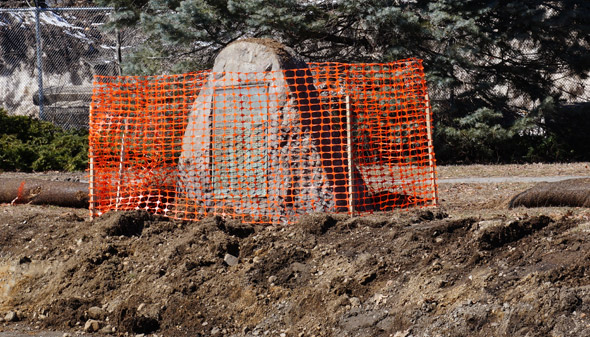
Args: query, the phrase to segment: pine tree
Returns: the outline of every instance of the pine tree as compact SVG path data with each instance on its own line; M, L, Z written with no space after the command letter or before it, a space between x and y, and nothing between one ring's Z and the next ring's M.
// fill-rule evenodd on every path
M231 42L244 37L271 37L283 42L311 61L382 62L410 57L423 58L439 124L439 147L461 147L474 133L499 127L509 131L503 135L499 149L490 160L510 160L530 153L530 149L511 151L510 143L523 147L532 146L531 129L543 127L543 111L554 110L564 100L574 101L584 96L585 87L581 85L590 72L590 3L586 0L553 1L541 0L520 1L504 0L487 1L477 0L323 0L97 0L102 4L116 6L118 25L140 25L148 37L147 43L126 63L127 73L142 74L195 70L209 67L218 51ZM446 137L445 131L464 137Z

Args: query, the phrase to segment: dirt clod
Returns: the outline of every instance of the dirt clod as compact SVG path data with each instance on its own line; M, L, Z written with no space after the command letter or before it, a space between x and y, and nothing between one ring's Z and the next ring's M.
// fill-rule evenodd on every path
M146 221L154 219L152 215L146 211L126 211L124 212L109 212L97 219L96 224L103 228L105 234L109 236L135 236L141 234Z
M119 330L124 332L141 333L150 333L155 331L159 329L160 325L156 319L139 314L137 312L134 308L122 308L118 314L118 324Z
M63 328L72 327L76 326L76 323L83 322L86 320L86 312L93 303L87 300L76 298L58 298L52 302L45 304L49 309L47 317L42 323L47 327L51 327L51 326Z
M296 225L305 228L309 233L314 234L324 234L337 223L336 219L330 215L326 214L311 214L302 216L298 221Z
M17 313L13 311L8 311L4 317L4 321L9 322L15 322L19 320L18 314Z
M99 330L100 326L99 322L97 320L89 319L85 324L83 330L85 332L96 332Z
M87 314L89 318L97 320L100 320L104 318L105 314L104 310L102 308L95 306L88 308Z
M486 250L497 248L509 243L516 241L532 233L545 227L554 220L546 216L540 216L524 220L511 222L505 226L497 226L484 230L478 240L480 248Z

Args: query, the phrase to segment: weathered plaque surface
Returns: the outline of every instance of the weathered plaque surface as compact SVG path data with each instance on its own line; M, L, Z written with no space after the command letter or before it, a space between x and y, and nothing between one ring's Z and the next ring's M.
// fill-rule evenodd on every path
M213 189L219 197L236 199L245 198L255 198L267 197L268 191L268 91L267 85L259 83L255 85L236 87L222 88L215 90L213 105L212 160Z

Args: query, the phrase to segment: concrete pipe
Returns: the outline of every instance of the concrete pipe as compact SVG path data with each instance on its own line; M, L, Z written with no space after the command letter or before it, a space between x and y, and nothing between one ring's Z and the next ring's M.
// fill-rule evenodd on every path
M0 203L50 205L78 208L87 208L89 204L88 187L88 183L55 181L51 181L36 179L26 179L0 178Z

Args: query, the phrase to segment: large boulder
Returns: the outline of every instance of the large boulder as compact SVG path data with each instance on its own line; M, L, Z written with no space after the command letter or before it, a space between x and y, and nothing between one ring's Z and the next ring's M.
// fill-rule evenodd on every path
M333 124L331 112L321 110L316 89L309 68L292 50L275 41L263 39L248 39L229 44L216 58L212 71L194 103L183 139L178 190L179 195L206 208L207 212L263 216L272 221L290 215L324 211L346 211L348 207L348 184L345 125ZM358 172L355 176L355 200L366 198L366 188Z

